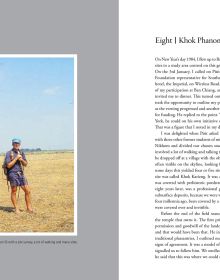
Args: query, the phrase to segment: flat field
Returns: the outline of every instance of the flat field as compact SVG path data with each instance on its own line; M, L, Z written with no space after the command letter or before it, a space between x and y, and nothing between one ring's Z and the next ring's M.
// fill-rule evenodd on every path
M25 169L25 174L31 189L32 203L34 214L27 214L24 197L24 192L20 189L19 202L21 213L17 215L14 212L10 198L10 193L7 186L6 180L4 180L4 176L0 176L0 232L70 232L74 232L74 165L74 156L73 152L63 152L43 153L26 154L28 165ZM0 158L0 163L2 163L4 158L2 155Z

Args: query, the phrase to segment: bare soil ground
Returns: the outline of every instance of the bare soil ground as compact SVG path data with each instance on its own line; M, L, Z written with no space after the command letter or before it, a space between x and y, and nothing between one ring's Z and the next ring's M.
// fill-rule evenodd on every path
M35 214L28 214L26 211L24 196L24 192L20 189L20 194L19 203L21 212L18 216L14 212L10 198L10 194L5 180L0 175L0 232L74 232L74 203L73 199L74 189L74 166L73 153L69 152L58 153L45 153L27 154L28 165L25 169L25 174L31 189L32 197L32 203ZM3 155L0 158L0 163L3 163Z

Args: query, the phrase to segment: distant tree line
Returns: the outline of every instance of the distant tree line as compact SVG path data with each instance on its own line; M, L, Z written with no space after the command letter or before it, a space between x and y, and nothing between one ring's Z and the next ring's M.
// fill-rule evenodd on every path
M41 148L37 148L33 149L32 147L32 149L28 148L23 148L22 151L27 152L38 152L42 151Z
M37 153L37 152L41 153L45 153L49 154L54 153L74 153L74 150L69 149L57 150L43 150L40 148L22 148L24 149L20 149L25 153ZM6 155L5 154L5 152L0 152L0 156Z

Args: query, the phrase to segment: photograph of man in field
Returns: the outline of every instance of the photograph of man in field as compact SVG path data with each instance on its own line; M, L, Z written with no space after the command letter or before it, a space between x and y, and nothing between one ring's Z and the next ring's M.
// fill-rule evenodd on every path
M2 121L0 125L0 162L2 162L2 175L0 179L0 234L47 234L76 234L75 199L76 186L74 184L76 171L74 167L76 152L75 118L76 112L76 55L34 55L2 56L0 58L0 95L2 108L0 113Z

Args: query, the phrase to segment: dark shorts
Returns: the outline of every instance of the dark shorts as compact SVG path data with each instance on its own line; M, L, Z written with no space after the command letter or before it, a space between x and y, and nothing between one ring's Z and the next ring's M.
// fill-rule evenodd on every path
M8 174L8 179L10 183L11 188L12 187L19 186L24 186L28 184L27 180L23 174L19 173L12 173Z

